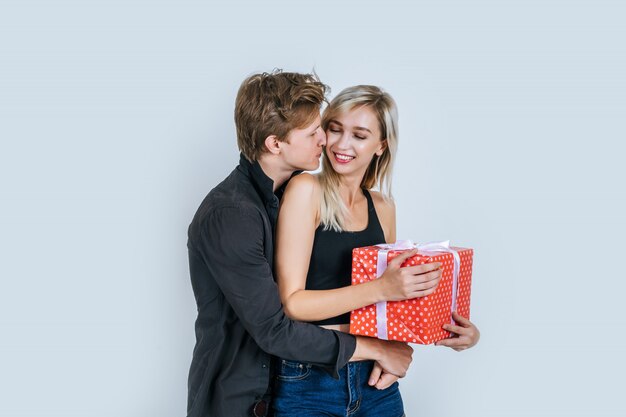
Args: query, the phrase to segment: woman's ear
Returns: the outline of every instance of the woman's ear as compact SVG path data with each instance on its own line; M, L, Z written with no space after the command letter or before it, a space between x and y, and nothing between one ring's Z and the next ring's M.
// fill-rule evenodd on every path
M380 149L376 151L376 155L380 157L384 152L387 147L387 139L383 139L381 142L381 144Z
M264 144L267 150L271 153L276 155L280 153L280 147L278 137L275 135L270 135L265 139Z

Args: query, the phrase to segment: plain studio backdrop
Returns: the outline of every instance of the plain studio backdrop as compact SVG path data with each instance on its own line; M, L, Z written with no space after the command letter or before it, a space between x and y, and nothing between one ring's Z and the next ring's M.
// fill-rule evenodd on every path
M194 344L195 304L188 275L186 229L201 199L238 163L233 117L234 98L241 81L251 73L276 69L316 73L332 87L331 98L347 86L364 83L382 86L396 98L400 113L400 142L393 187L398 209L398 237L421 242L446 239L475 249L471 317L483 334L478 346L462 353L431 346L416 346L412 368L400 384L408 416L624 416L625 328L623 312L625 205L626 7L619 1L358 1L297 3L285 1L5 1L0 5L0 416L168 417L185 415L187 374Z

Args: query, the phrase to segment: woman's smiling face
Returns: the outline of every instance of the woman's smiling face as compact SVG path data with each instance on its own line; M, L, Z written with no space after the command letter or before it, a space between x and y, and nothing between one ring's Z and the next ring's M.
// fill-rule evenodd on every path
M374 155L382 155L386 144L382 141L380 128L377 116L369 106L361 106L337 115L329 121L326 133L327 137L326 146L326 156L336 172L343 175L350 175L357 174L363 177Z

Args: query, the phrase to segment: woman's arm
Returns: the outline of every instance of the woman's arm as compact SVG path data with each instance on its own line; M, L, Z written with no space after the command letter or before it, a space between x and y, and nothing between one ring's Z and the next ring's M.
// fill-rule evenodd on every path
M381 301L382 297L380 284L352 286L329 290L305 290L307 274L312 250L315 231L319 223L319 212L321 189L317 178L309 174L301 174L290 181L285 191L279 213L276 237L276 272L279 292L287 315L296 320L307 321L321 320L339 315L360 307Z
M440 278L439 264L430 264L399 268L402 262L415 253L408 251L400 255L390 262L386 271L380 279L358 285L329 290L305 290L307 276L315 232L319 222L319 212L321 189L318 180L310 174L301 174L290 181L283 197L278 220L276 246L276 273L280 296L287 314L291 318L302 321L316 321L340 315L365 306L386 300L401 300L427 295L433 292Z

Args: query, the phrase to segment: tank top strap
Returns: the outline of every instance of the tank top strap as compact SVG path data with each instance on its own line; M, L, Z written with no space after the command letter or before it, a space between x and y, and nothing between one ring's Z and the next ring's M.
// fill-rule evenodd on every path
M370 192L367 189L363 188L363 192L367 200L368 206L368 224L366 230L378 232L384 238L384 233L378 217L376 211ZM381 241L380 243L385 243Z
M363 188L362 190L364 195L366 198L369 212L374 211L375 211L375 206L374 208L373 200L370 193L367 189Z

